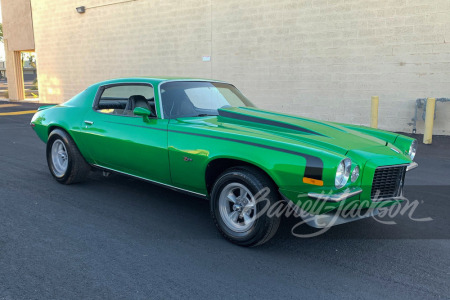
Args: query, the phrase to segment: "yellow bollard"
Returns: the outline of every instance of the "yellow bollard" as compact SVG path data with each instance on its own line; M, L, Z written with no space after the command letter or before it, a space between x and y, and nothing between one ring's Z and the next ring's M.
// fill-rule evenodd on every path
M426 105L425 128L423 142L425 144L432 144L432 135L434 122L435 104L436 101L435 98L428 98L426 104Z
M374 128L378 128L378 115L379 97L377 96L372 96L371 99L371 127Z

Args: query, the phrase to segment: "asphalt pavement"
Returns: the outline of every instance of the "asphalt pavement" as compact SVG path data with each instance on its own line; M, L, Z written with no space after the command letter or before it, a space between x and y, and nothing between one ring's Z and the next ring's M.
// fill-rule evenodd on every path
M0 102L0 299L171 299L226 298L293 299L315 298L411 299L450 298L450 137L435 137L433 146L419 145L416 161L420 167L407 174L405 193L411 201L415 200L418 206L392 218L367 219L334 227L325 233L313 238L294 237L291 230L300 220L293 216L284 219L276 236L265 245L255 248L243 248L229 243L220 236L210 218L208 202L120 175L105 177L99 172L93 172L86 183L68 186L58 184L49 173L45 157L45 145L37 137L29 125L32 114L12 115L6 112L31 111L37 108L37 104L25 104L11 107L5 102ZM301 227L293 231L298 235L314 232L311 228ZM394 221L390 226L381 222Z

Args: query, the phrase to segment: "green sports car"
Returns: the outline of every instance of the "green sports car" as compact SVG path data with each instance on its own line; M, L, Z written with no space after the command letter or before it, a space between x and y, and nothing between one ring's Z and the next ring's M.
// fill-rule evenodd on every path
M63 104L43 107L33 116L31 124L40 139L47 144L46 153L50 172L57 181L64 184L80 182L94 169L123 174L209 199L212 218L223 236L234 243L245 246L259 245L267 241L275 234L280 222L280 203L296 209L308 224L319 228L361 219L344 213L357 209L371 211L367 216L376 214L379 207L396 204L401 195L406 171L418 166L413 160L417 143L414 139L398 134L360 126L320 121L258 109L233 85L219 81L192 79L154 78L127 78L101 82L93 85Z

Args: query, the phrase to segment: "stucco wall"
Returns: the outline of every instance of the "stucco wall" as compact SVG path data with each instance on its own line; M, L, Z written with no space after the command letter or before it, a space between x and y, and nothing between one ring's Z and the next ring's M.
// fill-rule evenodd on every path
M8 89L9 99L13 101L22 100L25 98L24 89L22 69L22 65L19 51L32 50L34 49L34 39L32 18L31 5L30 0L1 0L2 10L2 19L6 66L6 76L8 79Z
M2 6L2 22L4 35L4 39L8 40L8 51L13 51L34 50L34 42L32 18L30 0L1 0Z
M60 102L68 99L92 83L105 79L130 76L187 76L213 78L232 82L257 105L264 108L328 120L368 125L370 112L370 96L380 95L380 128L408 132L412 129L407 124L413 115L415 99L425 97L450 97L450 0L421 1L417 0L337 0L333 1L319 0L260 1L240 0L195 0L173 1L141 0L95 8L89 6L116 2L109 0L31 0L35 35L40 94L41 101ZM438 105L434 134L450 134L450 103ZM78 14L74 8L83 5L88 8L84 14ZM211 62L203 62L201 57L211 55ZM419 133L424 128L421 120L418 124Z

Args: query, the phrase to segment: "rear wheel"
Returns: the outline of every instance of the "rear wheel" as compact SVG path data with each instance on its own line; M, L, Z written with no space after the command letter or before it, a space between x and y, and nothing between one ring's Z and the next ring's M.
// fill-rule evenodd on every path
M60 129L55 129L50 134L48 139L46 153L47 151L47 161L50 172L57 181L63 184L70 184L84 181L87 177L91 168L83 158L72 138L64 131Z
M269 215L263 209L274 206L279 199L277 189L273 182L264 174L256 168L248 167L234 167L225 171L214 184L211 195L211 215L218 229L225 238L234 243L243 246L256 246L264 243L271 239L278 229L281 217Z

